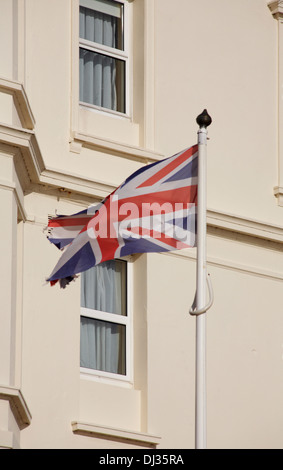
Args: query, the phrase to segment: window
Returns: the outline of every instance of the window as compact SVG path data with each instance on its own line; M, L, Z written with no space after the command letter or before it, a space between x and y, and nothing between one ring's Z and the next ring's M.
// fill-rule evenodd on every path
M80 364L82 368L95 371L100 371L98 375L111 376L122 376L129 379L130 373L130 325L128 291L128 262L120 260L111 260L100 264L81 274L81 341Z
M121 113L126 113L126 88L127 64L128 58L126 50L124 20L125 18L124 3L113 0L80 0L80 12L79 33L80 37L79 48L79 75L80 85L79 96L80 102L94 106Z

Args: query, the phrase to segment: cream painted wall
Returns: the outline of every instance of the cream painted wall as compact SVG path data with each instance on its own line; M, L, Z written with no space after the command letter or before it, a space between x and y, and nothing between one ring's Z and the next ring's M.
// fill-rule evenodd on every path
M214 120L208 131L210 139L208 145L208 206L212 209L220 210L252 218L282 224L281 210L277 208L273 193L273 187L277 181L277 149L276 145L277 119L276 103L277 95L277 25L268 8L265 0L226 2L222 0L196 2L189 0L179 0L173 13L171 0L156 0L155 5L156 30L155 35L155 101L156 117L155 121L156 145L165 156L196 143L196 116L206 107Z
M67 158L68 146L70 135L70 130L71 54L71 2L65 0L58 2L54 0L47 2L28 0L26 4L26 88L29 99L36 118L36 131L41 149L49 165L54 166L60 162L59 166L68 169Z
M214 282L218 287L218 295L208 323L208 423L210 446L216 448L269 448L273 449L282 447L282 311L282 276L277 281L265 275L255 275L231 269L225 270L226 283L223 283L223 271L216 267L213 271Z
M1 0L1 9L2 13L0 22L1 38L0 45L1 61L1 71L0 75L6 78L15 78L13 73L14 51L15 38L14 23L14 2L7 0Z
M3 261L7 267L0 284L3 322L11 332L13 342L2 332L0 347L5 359L0 365L0 428L5 430L6 443L12 437L21 448L74 448L123 449L146 448L157 444L160 449L194 448L195 352L195 319L188 314L195 292L195 249L168 254L137 255L133 257L133 380L127 383L80 375L79 362L80 308L80 279L63 289L47 286L45 282L61 253L46 240L45 229L49 215L75 213L106 194L142 165L172 154L197 142L196 116L206 107L213 118L208 140L208 205L215 217L210 216L208 230L208 265L214 289L215 302L208 314L207 346L208 368L208 448L282 448L282 355L283 255L282 208L278 206L272 190L277 181L277 21L273 18L265 0L204 0L200 2L189 0L135 0L128 3L134 26L131 53L133 58L132 115L123 119L79 108L77 101L77 0L28 0L18 3L18 35L10 2L2 0L0 36L8 45L2 53L0 79L23 82L28 101L20 101L29 116L29 106L35 118L35 126L15 132L16 112L6 81L1 81L0 98L8 100L0 113L0 148L1 154L0 209L5 221ZM18 387L32 416L21 430L6 402L3 408L3 385ZM24 38L16 54L11 37ZM14 58L18 57L19 75L13 75ZM17 205L21 221L16 229ZM24 97L23 91L17 89L18 96Z

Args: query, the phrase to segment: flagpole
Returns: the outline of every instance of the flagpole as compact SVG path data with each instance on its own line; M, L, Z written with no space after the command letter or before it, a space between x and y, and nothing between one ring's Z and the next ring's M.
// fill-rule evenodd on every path
M196 312L200 312L196 317L196 390L195 445L196 449L206 449L207 420L206 413L206 309L203 313L202 310L206 304L207 271L206 264L206 199L207 143L207 128L211 123L211 119L206 110L197 117L196 121L199 125L198 138L198 191L197 214L197 280L196 303Z

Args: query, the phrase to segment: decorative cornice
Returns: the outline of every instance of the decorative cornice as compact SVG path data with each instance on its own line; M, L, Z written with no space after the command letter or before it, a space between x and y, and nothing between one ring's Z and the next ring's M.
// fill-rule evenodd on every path
M6 79L0 77L0 92L9 94L13 96L15 105L18 113L19 118L23 127L23 128L32 130L35 125L35 120L24 88L22 84L16 81Z
M86 196L97 198L105 198L109 193L113 192L116 188L116 186L98 180L94 181L94 180L71 174L65 171L61 171L56 169L46 168L41 174L39 179L41 183L56 187L67 192L69 191L78 194L82 194Z
M44 186L71 193L78 196L80 194L86 197L101 199L105 197L114 190L116 186L108 182L99 181L73 174L63 170L51 168L46 166L41 154L37 140L33 131L4 125L0 123L0 148L15 155L15 161L19 169L18 174L23 191L33 184ZM239 233L280 243L283 243L283 227L272 224L267 224L263 222L225 213L215 210L208 210L207 217L208 226ZM133 149L129 146L120 146L119 151L130 158L136 150L135 157L140 159L145 163L146 160L158 160L159 155L144 151L141 149ZM277 187L273 190L278 200L278 204L283 206L283 188ZM100 139L96 140L90 142L95 146L100 146L105 148L105 142ZM119 150L115 146L119 144L112 143L109 144L113 153ZM1 184L7 185L7 182L1 180ZM19 158L21 154L23 158ZM19 187L19 183L15 186Z
M34 131L4 124L0 124L0 146L6 146L6 150L14 153L21 152L28 177L23 185L24 189L27 184L27 179L32 183L52 186L56 188L64 188L65 190L93 197L104 198L117 187L102 181L95 181L89 178L80 176L70 173L65 170L56 169L46 166L39 147ZM75 137L77 145L81 145L90 147L94 149L131 159L140 161L144 163L160 160L164 156L139 148L117 143L113 141L109 141L77 133ZM22 180L24 177L23 172L21 172Z
M14 387L4 386L0 386L0 400L8 400L13 413L17 423L20 429L27 427L31 422L32 417L26 403L24 398L20 389Z
M283 17L283 4L282 0L274 0L270 2L269 1L268 6L274 18L278 19Z
M29 177L30 181L38 182L41 174L45 167L43 159L34 132L31 130L19 128L19 127L0 124L0 146L6 148L7 151L16 155L20 151L23 157Z
M115 186L101 181L93 181L91 178L83 177L70 173L65 170L55 169L46 166L41 153L34 131L29 130L7 125L0 124L0 148L5 152L15 156L15 162L18 167L18 173L23 190L24 191L34 184L46 185L57 189L62 189L67 192L69 191L74 193L97 198L104 198L115 189Z

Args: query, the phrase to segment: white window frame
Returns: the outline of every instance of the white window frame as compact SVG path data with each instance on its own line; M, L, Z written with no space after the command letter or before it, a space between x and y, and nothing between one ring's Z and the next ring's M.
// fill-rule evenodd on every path
M85 375L100 379L109 379L117 381L129 382L133 382L133 320L132 297L132 286L133 270L131 257L126 257L121 260L126 262L127 276L126 288L127 290L127 315L125 316L83 307L80 308L80 316L82 316L98 320L124 325L126 328L126 374L124 375L88 368L80 367L80 372Z
M125 111L124 113L113 110L95 105L87 102L79 101L79 105L95 110L97 110L105 113L128 118L130 117L130 79L129 52L129 29L129 21L128 0L111 0L123 5L123 19L122 30L123 38L124 50L121 50L83 39L79 37L79 52L81 48L112 57L116 59L121 60L125 63ZM80 0L79 5L80 7Z

